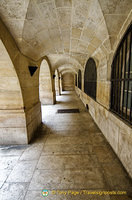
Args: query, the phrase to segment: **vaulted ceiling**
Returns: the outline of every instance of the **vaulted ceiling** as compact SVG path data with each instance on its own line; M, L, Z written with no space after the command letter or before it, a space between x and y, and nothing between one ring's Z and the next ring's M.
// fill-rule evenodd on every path
M98 49L106 53L110 51L113 47L114 43L123 23L126 19L131 10L132 6L132 0L0 0L0 16L8 28L15 40L21 52L25 55L29 57L34 60L40 60L44 55L48 56L51 62L55 68L65 64L73 65L78 66L84 66L88 57L92 56Z

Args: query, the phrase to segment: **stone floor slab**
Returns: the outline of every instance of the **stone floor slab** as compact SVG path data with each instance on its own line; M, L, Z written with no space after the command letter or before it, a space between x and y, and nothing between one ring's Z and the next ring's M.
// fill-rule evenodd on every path
M51 154L49 155L58 154L77 154L75 155L82 154L92 154L94 153L93 148L93 146L92 145L84 144L56 144L58 145L54 144L49 145L45 144L41 155L47 155Z
M102 145L101 147L101 145L97 146L94 147L94 151L98 158L99 162L101 162L103 164L113 163L117 158L117 157L110 146L109 146L107 142L106 141L106 145Z
M24 197L26 193L29 183L5 183L0 190L0 200L20 200L24 199Z
M127 173L123 168L121 163L101 132L80 100L75 94L74 92L63 92L62 96L57 96L57 104L48 106L42 106L43 123L36 133L36 136L29 145L7 146L0 147L0 200L28 200L32 199L37 200L43 199L50 200L128 200L132 199L131 190L132 192L132 183ZM46 198L42 197L41 192L43 189L56 190L76 190L78 191L83 189L88 190L100 191L105 190L105 191L116 190L126 190L128 194L119 196L120 195L113 196L109 195L105 196L97 196L79 195L73 196L55 195L51 194ZM68 114L56 114L57 109L67 109L76 108L80 109L80 113Z
M1 188L4 183L4 181L0 181L0 190Z
M31 145L25 150L20 158L20 160L35 160L39 159L41 152L43 148L43 144L35 144Z
M28 146L29 145L11 145L9 146L1 146L0 149L0 156L21 156L21 155L25 150Z
M82 170L40 170L36 170L33 176L31 183L29 187L30 190L39 190L45 188L53 190L54 189L82 189L86 188L91 189L95 189L93 188L100 189L105 188L106 186L101 169L97 168L88 168L90 169Z
M3 157L0 157L0 170L5 170L3 169L8 170L12 170L17 163L19 158L18 156L7 156Z
M11 172L11 170L0 170L0 182L4 182L7 178Z
M9 176L7 180L7 182L30 182L34 171L37 163L37 160L33 160L35 161L21 161L15 166L13 170Z
M68 169L79 169L81 170L86 169L90 167L100 167L100 165L98 163L96 156L92 155L93 156L89 155L52 155L50 156L41 156L37 166L38 169L40 169L55 170L59 169L63 170Z
M48 144L92 144L92 139L86 136L72 136L74 137L70 136L72 137L66 136L60 136L54 135L50 135L47 137L47 141L46 139L45 145Z

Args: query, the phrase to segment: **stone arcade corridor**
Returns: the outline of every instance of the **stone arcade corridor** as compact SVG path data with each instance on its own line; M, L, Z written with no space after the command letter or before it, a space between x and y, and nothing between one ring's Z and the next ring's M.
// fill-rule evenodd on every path
M132 0L0 0L0 200L37 200L41 199L50 200L132 200L132 96ZM109 195L103 196L83 194L82 190L107 191L116 191L113 196ZM59 113L58 109L79 109L81 112L73 113ZM80 191L80 195L59 195L59 191L61 192ZM41 191L48 188L50 194L46 197L42 197ZM126 194L115 194L118 190ZM57 194L51 194L53 190L57 190Z
M1 146L0 151L0 200L40 200L44 199L49 200L132 200L132 184L128 176L121 163L106 140L101 132L95 124L93 120L81 101L74 92L63 92L61 96L57 96L57 104L49 106L42 106L43 124L36 134L38 136L29 145ZM79 194L75 196L71 194L67 195L59 194L59 192L77 191L78 192L83 190L93 191L127 191L127 195L104 195L106 196ZM57 109L76 109L80 109L80 113L57 113ZM44 189L49 189L49 197L42 197L41 191ZM52 194L53 190L59 191L56 194Z

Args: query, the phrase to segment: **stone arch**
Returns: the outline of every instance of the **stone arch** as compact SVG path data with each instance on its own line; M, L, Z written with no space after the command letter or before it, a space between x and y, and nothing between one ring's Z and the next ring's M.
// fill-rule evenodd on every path
M61 69L61 74L68 73L74 73L72 74L77 73L73 70L69 69L63 69L62 71Z
M58 67L59 72L62 72L68 70L72 72L77 73L78 69L78 68L70 64L65 64Z
M74 74L72 75L76 74L72 71L70 70L65 70L60 73L63 75L67 73Z
M83 69L82 65L75 59L68 56L64 56L64 57L59 58L61 59L57 59L57 61L53 64L53 68L54 70L61 66L67 65L68 67L68 65L73 67L74 68Z
M53 74L49 65L49 64L45 58L41 63L40 67L39 78L39 95L41 103L44 104L48 105L56 103L55 102L55 88L53 79L55 78L55 74L54 76Z
M11 60L6 49L3 44L1 40L0 41L0 78L0 91L1 89L0 96L0 109L20 109L24 107L22 94L20 85L19 80L16 73L15 69Z
M89 58L86 64L84 75L84 92L91 97L96 100L96 91L97 73L96 64L93 58Z
M22 93L20 83L18 77L11 59L2 41L0 39L0 144L23 144L28 143L27 133L26 126L26 120L24 110L24 105Z
M80 69L78 72L78 88L81 89L82 89L82 74Z
M131 12L130 12L127 17L120 30L117 36L115 41L111 52L109 58L107 66L107 70L108 72L107 77L110 82L111 78L111 67L114 57L116 53L116 49L117 50L119 45L123 38L125 33L126 33L127 29L129 28L132 23L132 17Z

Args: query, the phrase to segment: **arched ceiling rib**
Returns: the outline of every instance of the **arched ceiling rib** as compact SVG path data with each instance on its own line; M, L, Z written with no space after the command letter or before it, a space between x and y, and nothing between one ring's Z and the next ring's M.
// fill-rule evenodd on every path
M61 66L58 68L58 69L60 73L66 70L73 71L71 72L77 73L78 69L79 68L73 68L73 66L65 65Z
M65 70L60 73L63 75L65 75L63 74L69 73L74 75L76 73L70 70Z
M8 28L15 39L18 46L22 53L27 56L33 59L37 60L41 58L46 55L50 57L54 55L58 56L59 61L59 57L67 55L76 60L83 66L88 58L100 48L104 54L109 52L114 43L123 23L127 17L132 7L132 0L121 0L123 1L115 0L11 0L0 0L0 16Z
M83 68L82 66L78 61L78 60L73 58L68 55L59 55L53 54L55 55L49 55L48 58L49 59L52 66L53 71L54 70L58 68L63 65L67 65L65 66L69 65L75 68L81 69Z

